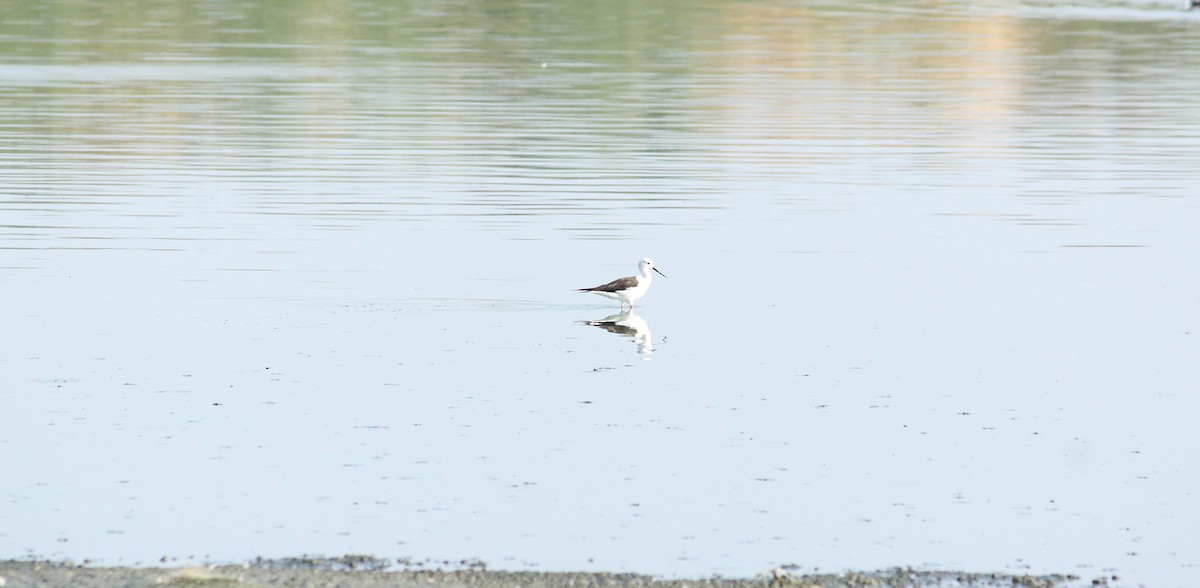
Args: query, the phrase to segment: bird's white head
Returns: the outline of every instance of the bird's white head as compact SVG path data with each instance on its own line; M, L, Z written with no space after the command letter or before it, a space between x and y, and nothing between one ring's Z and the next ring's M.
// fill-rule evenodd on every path
M639 272L642 276L651 277L651 270L658 273L664 277L667 277L656 268L653 261L649 258L643 258L639 263Z

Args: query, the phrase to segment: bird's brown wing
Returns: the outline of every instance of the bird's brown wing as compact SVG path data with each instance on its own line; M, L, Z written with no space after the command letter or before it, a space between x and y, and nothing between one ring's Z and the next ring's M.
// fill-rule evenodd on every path
M579 289L579 291L586 292L614 292L628 289L636 287L638 283L636 277L624 277L612 281L606 284L590 288Z

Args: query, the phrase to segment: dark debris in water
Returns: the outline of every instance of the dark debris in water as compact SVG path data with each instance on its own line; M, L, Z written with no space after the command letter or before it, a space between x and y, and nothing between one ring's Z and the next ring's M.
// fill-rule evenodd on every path
M392 567L391 561L367 555L345 555L338 557L312 557L306 556L272 559L257 558L249 564L254 567L265 569L341 571L385 571Z

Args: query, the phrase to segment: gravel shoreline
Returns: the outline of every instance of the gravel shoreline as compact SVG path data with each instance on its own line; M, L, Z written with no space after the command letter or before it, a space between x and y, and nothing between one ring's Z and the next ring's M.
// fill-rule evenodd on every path
M633 573L577 572L489 571L479 564L467 569L449 570L416 570L400 568L391 562L366 556L348 556L340 558L293 558L278 560L257 560L239 565L211 565L180 568L146 567L105 567L65 562L19 560L0 561L0 586L7 588L256 588L279 587L312 588L427 588L434 585L440 588L864 588L905 587L1051 588L1077 581L1077 577L1054 575L1041 576L918 570L903 568L871 572L850 572L838 574L806 574L779 569L756 578L742 579L709 578L665 580Z

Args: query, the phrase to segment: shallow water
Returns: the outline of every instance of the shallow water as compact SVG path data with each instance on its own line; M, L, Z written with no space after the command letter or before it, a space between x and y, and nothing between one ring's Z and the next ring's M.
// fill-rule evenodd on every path
M665 575L750 575L782 563L827 570L897 566L1116 575L1150 585L1181 585L1197 571L1196 410L1200 227L1200 12L1156 2L815 3L799 6L719 1L606 5L357 2L283 9L254 2L68 2L9 13L0 24L0 272L8 336L0 338L0 395L9 415L0 434L0 554L133 562L351 553L434 559L479 558L495 568L632 570ZM618 312L608 300L571 291L631 273L647 255L666 273L626 319L640 338L587 325Z

